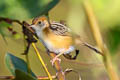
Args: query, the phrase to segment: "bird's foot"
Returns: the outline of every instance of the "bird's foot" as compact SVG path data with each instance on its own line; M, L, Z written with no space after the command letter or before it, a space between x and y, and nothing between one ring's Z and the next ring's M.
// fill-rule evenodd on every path
M60 63L61 61L61 59L57 57L54 57L50 62L52 63L52 67L57 59Z

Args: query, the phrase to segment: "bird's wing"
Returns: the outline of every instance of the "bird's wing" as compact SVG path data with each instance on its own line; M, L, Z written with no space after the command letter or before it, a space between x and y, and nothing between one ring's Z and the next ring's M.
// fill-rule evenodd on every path
M54 34L64 36L70 35L70 29L63 24L56 22L52 22L50 28Z

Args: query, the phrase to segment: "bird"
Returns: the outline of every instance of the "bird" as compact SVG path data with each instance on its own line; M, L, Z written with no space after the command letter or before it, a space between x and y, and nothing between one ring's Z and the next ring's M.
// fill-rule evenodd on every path
M58 57L63 54L68 54L75 50L75 48L73 44L73 39L71 34L70 33L70 29L68 27L61 23L53 21L48 21L47 17L45 16L40 16L42 17L38 17L34 19L33 18L32 24L30 26L35 32L40 41L41 41L47 50L56 54L57 54L57 56L53 58L52 63L52 64L57 60L59 60Z
M75 48L74 44L74 40L72 36L70 28L67 26L62 22L51 21L45 16L40 16L42 17L37 17L34 19L33 20L31 25L30 26L35 32L35 33L39 39L48 51L51 52L55 53L57 55L52 59L51 63L52 61L52 66L56 60L61 60L58 57L62 55L67 55L74 51L75 50L76 50L77 53L75 54L78 55L79 51L75 49ZM94 50L94 51L97 50L93 48L89 45L86 44L86 43L84 45ZM75 55L74 60L76 57Z

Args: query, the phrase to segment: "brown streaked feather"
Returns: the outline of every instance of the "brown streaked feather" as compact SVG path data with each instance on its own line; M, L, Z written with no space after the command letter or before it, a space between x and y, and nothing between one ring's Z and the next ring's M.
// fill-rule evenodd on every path
M57 22L52 22L50 28L54 34L64 36L70 35L69 32L69 28L64 25Z

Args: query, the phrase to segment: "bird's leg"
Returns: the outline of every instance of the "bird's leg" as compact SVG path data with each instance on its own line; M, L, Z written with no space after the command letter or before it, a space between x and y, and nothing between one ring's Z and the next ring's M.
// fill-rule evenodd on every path
M56 56L50 61L52 64L53 65L55 64L53 63L57 60L59 60L61 63L61 59L57 58L60 56L63 54L64 54L65 51L64 51L60 53Z

